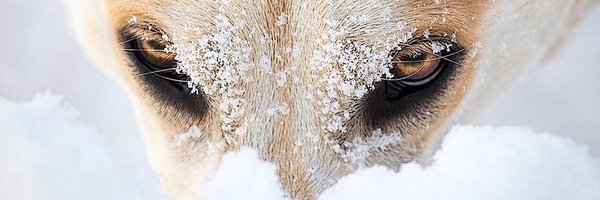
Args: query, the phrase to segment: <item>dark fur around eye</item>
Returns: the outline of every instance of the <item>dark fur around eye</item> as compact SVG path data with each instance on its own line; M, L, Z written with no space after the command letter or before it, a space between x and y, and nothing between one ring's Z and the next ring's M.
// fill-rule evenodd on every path
M164 115L170 115L174 117L182 114L186 114L190 116L201 117L209 110L209 104L205 97L201 92L197 93L192 93L190 88L187 86L188 76L183 74L178 73L174 70L158 71L162 69L154 66L145 59L138 47L138 39L147 38L153 40L162 40L157 30L149 30L147 26L137 27L127 26L120 31L119 35L125 54L129 60L130 70L136 81L144 90L144 92L161 105L156 111ZM173 111L168 114L167 111ZM171 109L164 109L166 107Z
M436 114L434 113L429 113L436 104L441 98L451 85L453 81L462 69L460 64L464 55L462 52L463 48L454 43L450 51L445 51L440 55L447 58L441 60L440 65L443 65L440 73L433 80L426 84L414 87L408 86L403 86L402 82L394 81L384 81L378 82L375 86L375 90L370 93L366 98L363 105L363 112L365 122L375 128L380 128L391 122L391 120L397 120L406 122L411 117L421 117L427 115ZM394 94L394 98L390 98L390 92L394 92L392 87L401 87L401 89L395 91L399 94Z

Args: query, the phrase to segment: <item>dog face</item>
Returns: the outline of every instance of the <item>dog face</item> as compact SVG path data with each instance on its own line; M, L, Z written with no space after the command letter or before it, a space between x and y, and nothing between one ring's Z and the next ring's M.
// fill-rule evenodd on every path
M408 0L320 1L174 0L91 0L69 2L78 35L86 49L103 70L126 87L132 96L152 167L161 174L164 187L176 198L199 197L205 173L217 166L222 154L246 146L258 149L263 159L276 163L282 184L292 198L313 198L339 178L361 166L384 165L397 170L402 163L413 161L426 162L449 122L467 120L470 113L487 93L494 93L525 67L536 63L558 44L590 1L555 2L532 0L513 1L501 0L426 1Z

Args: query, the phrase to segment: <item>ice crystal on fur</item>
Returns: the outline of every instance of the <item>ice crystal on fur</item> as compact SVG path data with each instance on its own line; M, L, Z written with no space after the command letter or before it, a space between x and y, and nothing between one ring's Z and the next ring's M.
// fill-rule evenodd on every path
M431 33L430 32L427 28L423 33L423 38L424 36L427 40L429 38Z
M282 26L286 24L287 16L287 15L285 12L283 13L279 16L277 17L277 21L275 23L276 26Z
M175 136L175 140L174 142L177 147L181 146L181 144L189 139L194 138L199 138L201 135L201 130L196 126L191 126L187 131L179 134Z
M282 115L286 115L291 111L288 104L284 103L280 104L282 105L272 108L270 108L265 111L267 115L271 117L272 116L280 114Z
M378 129L373 132L371 136L363 138L357 137L353 141L344 143L344 146L349 150L346 150L342 157L346 160L359 166L364 168L365 160L373 151L386 151L388 146L392 144L396 143L401 140L402 137L400 133L383 133L381 129Z
M310 61L310 65L315 73L322 76L315 79L324 87L316 89L315 94L323 116L322 123L325 130L332 133L346 132L345 121L349 120L351 112L344 109L352 106L352 100L361 99L369 92L367 91L374 89L374 83L380 81L382 77L391 78L392 76L389 72L391 57L388 55L391 50L400 48L395 45L405 42L411 39L415 29L397 37L388 37L391 39L384 39L366 43L350 39L344 39L346 32L343 28L339 28L342 22L334 20L325 20L327 27L320 37L316 42L320 48L316 49L313 53ZM351 23L356 23L361 24L369 21L369 18L362 16L355 16L348 19ZM403 26L405 23L399 23Z
M133 24L137 23L137 16L131 16L128 22L129 24Z
M286 71L281 71L276 74L276 83L277 87L281 87L286 83L288 74L287 75Z
M444 50L445 48L445 46L435 43L432 43L432 49L433 53L438 53Z
M436 42L432 42L431 45L431 49L434 54L436 54L440 53L445 50L445 51L449 52L451 50L452 44L450 43L444 43Z
M243 25L243 22L236 25L231 23L227 17L222 14L215 15L213 23L216 25L215 31L210 34L200 35L195 40L191 40L184 38L173 38L173 45L169 46L166 50L178 53L175 59L178 61L177 71L181 73L186 74L192 79L188 82L189 87L196 93L199 89L213 100L219 103L217 107L221 112L222 129L229 134L235 132L245 111L243 106L245 101L242 97L245 91L243 84L247 83L250 79L246 74L249 69L253 66L250 56L251 49L247 43L236 34ZM227 138L232 139L230 134Z
M470 57L474 57L478 55L480 51L483 47L482 43L478 41L474 43L473 46L472 50L469 54Z
M264 55L259 59L259 70L263 71L261 72L270 73L268 74L272 73L272 62L270 58L268 56Z

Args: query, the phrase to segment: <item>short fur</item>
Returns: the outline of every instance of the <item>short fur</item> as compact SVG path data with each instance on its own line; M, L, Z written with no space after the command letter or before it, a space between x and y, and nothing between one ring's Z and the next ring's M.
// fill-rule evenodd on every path
M590 0L557 1L539 0L439 0L432 1L404 0L274 1L232 0L227 3L205 0L66 0L72 14L76 32L86 50L104 71L126 88L130 93L147 147L151 165L161 176L164 187L174 199L189 199L202 196L200 187L205 180L205 174L219 165L222 154L247 146L259 150L263 159L276 163L281 182L291 198L313 199L342 176L356 170L359 166L385 165L396 170L404 163L416 160L425 164L436 149L447 125L456 122L466 122L484 98L504 87L525 68L540 61L561 43L570 29L594 2ZM373 43L384 37L399 36L415 28L415 35L423 35L426 30L433 35L455 35L456 42L467 50L461 63L462 69L441 94L420 111L378 127L363 122L364 116L353 107L358 100L341 96L337 99L343 108L352 111L352 120L345 121L347 129L346 133L325 131L322 121L327 119L319 102L306 96L307 91L318 91L325 87L320 81L326 71L311 70L311 55L322 47L315 43L329 27L325 19L342 21L337 30L344 28L343 38L365 44ZM286 71L292 73L283 85L278 85L276 76L253 68L248 71L254 81L237 86L245 91L241 98L245 99L243 116L235 118L233 124L240 130L231 141L224 139L233 132L223 129L222 110L212 109L202 117L193 114L185 113L156 99L144 84L137 79L130 68L130 62L120 42L119 31L128 25L132 16L136 16L138 22L149 24L169 34L192 38L215 29L214 18L218 14L224 14L233 24L244 22L243 28L237 32L253 50L251 61L258 65L261 56L268 56L273 72ZM369 137L377 128L402 132L402 139L384 148L371 150L362 164L351 163L332 148L331 142L342 143ZM201 136L185 141L180 145L174 145L176 136L193 126L197 126L201 131ZM266 115L272 108L287 104L290 111L283 114ZM272 42L265 46L254 34L268 36ZM295 43L303 46L298 57L291 54ZM368 21L347 21L350 16L367 16ZM220 97L210 97L214 103L219 103ZM189 27L198 28L196 32L190 31ZM406 27L398 27L399 23L406 23ZM388 11L388 19L381 18ZM285 23L280 23L283 12Z

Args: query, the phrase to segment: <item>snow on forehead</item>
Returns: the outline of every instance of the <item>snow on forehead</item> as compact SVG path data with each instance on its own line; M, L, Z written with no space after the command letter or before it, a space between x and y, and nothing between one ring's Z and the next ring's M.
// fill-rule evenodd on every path
M218 104L222 122L222 129L226 132L235 133L244 117L246 100L243 95L252 84L253 78L249 70L254 69L270 72L277 57L287 56L298 57L298 52L308 52L305 59L290 58L289 66L283 66L289 69L304 66L296 69L308 70L310 80L298 80L296 76L293 82L284 82L287 73L272 73L276 78L272 79L274 87L301 81L310 81L311 88L306 96L314 97L318 108L322 127L326 132L337 133L346 131L345 122L350 118L351 112L350 108L374 88L374 83L380 81L382 76L391 77L389 70L390 52L395 49L399 49L398 44L407 42L416 32L416 28L409 28L404 21L394 21L391 8L387 7L375 13L360 12L337 19L322 19L323 29L316 33L304 33L314 38L310 41L294 41L290 44L291 54L267 55L257 52L271 52L261 48L273 48L268 43L273 42L267 33L262 33L251 27L243 20L232 20L221 11L214 15L210 24L214 25L209 32L188 26L187 35L175 33L169 38L173 44L165 50L175 52L179 72L190 76L189 86L196 92L201 91ZM295 22L285 13L279 13L273 23L279 26L285 26ZM298 24L307 19L295 19ZM292 38L307 38L296 35ZM287 52L278 50L272 52ZM287 33L292 35L297 33Z

